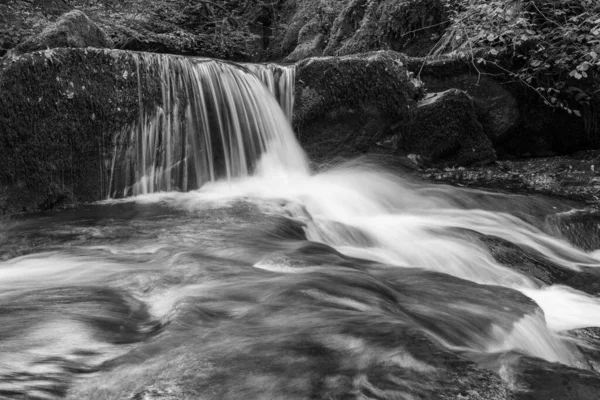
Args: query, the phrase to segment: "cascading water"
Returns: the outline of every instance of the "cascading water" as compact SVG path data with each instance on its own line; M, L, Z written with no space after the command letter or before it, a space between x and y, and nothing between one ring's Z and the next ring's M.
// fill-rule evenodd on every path
M575 329L600 326L600 300L576 276L598 279L599 253L582 251L543 230L545 216L569 209L561 202L416 183L377 164L358 159L313 174L289 124L293 94L293 68L233 65L214 61L140 55L146 64L161 71L162 101L156 109L143 114L115 149L110 197L125 197L52 216L6 222L0 236L5 261L0 263L0 395L36 399L62 398L79 399L315 398L512 399L513 358L523 357L546 370L560 365L593 370L593 363L570 332ZM509 257L499 257L495 246L503 246ZM579 283L579 290L552 282Z
M264 152L280 158L277 166L289 169L302 168L306 163L286 119L292 116L294 67L281 67L273 65L254 65L242 66L205 59L195 59L139 54L137 64L160 71L162 102L153 110L145 111L142 106L139 120L116 141L109 187L109 198L174 190L186 191L199 188L204 182L247 176L254 171L258 159ZM124 167L115 168L123 153L125 153ZM282 115L279 104L288 114Z

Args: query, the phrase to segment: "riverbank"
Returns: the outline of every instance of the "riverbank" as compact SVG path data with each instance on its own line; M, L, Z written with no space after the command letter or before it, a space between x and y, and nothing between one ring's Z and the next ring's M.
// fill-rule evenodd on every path
M463 187L490 189L496 191L527 194L537 194L577 201L595 210L600 209L600 150L588 150L565 156L560 156L503 160L484 166L449 168L433 168L421 167L415 171L416 175L425 180L439 183L441 182Z

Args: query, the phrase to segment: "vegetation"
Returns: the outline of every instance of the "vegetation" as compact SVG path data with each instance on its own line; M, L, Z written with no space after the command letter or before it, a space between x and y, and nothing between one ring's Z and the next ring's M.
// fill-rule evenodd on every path
M597 87L599 81L600 63L600 3L596 0L463 0L444 0L450 16L450 26L433 51L434 56L449 53L465 55L470 58L474 68L481 72L485 70L505 74L536 92L546 105L563 109L581 117L581 110L590 106L590 99L599 92L586 92L582 87Z
M199 54L216 57L234 59L248 59L253 57L254 45L259 36L252 32L255 27L250 25L261 18L260 14L266 12L272 6L269 1L249 0L221 0L217 1L199 0L161 0L149 2L142 0L0 0L0 48L8 50L32 34L40 32L49 22L53 22L60 14L73 9L78 9L83 11L109 34L118 47L141 50L187 54Z

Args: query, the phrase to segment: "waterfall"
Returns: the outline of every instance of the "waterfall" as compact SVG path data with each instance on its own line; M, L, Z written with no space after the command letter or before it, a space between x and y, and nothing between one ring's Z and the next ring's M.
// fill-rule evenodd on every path
M121 197L173 190L186 191L199 188L206 182L247 176L256 171L262 155L269 152L271 166L279 169L308 171L306 158L295 138L288 121L292 115L295 68L273 65L241 65L213 60L137 54L138 77L140 68L158 71L162 98L155 109L145 110L142 105L142 91L140 86L140 118L116 140L114 147L108 197Z
M277 99L289 121L292 120L294 97L295 73L295 66L283 66L276 64L245 64L244 66L250 70L266 85L269 90Z
M452 202L452 198L472 195L445 188L423 192L409 182L374 165L357 160L314 174L310 173L307 160L294 135L289 122L293 106L294 68L274 65L241 65L213 60L160 56L139 55L138 66L159 71L162 99L154 110L143 110L141 95L139 120L125 134L126 150L115 145L111 197L157 193L152 196L132 197L124 201L161 202L191 212L197 207L223 208L229 202L243 199L254 203L266 213L290 216L302 222L307 240L330 246L341 254L398 268L415 267L449 275L482 285L502 286L534 300L540 308L506 320L501 316L492 317L491 330L482 334L478 328L463 334L467 346L478 351L492 352L516 349L552 362L578 366L580 359L556 333L591 326L600 326L600 303L584 293L557 286L541 287L538 281L497 261L485 246L469 238L467 232L474 232L520 244L568 270L598 266L598 259L549 236L512 215L480 209L463 209ZM285 262L270 256L255 263L256 268L283 273L291 273ZM557 304L583 311L570 317ZM126 153L123 169L115 168L119 153ZM481 316L488 311L477 308L474 313Z

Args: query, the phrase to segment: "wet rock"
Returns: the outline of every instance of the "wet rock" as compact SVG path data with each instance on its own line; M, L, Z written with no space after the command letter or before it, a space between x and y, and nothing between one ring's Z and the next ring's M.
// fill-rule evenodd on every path
M392 133L391 126L408 118L410 110L423 93L419 85L406 71L398 53L387 51L382 51L342 57L333 57L311 58L298 63L297 68L293 124L302 145L315 160L329 159L337 155L355 155L367 151L384 137Z
M573 200L573 207L598 209L600 205L600 179L597 174L600 167L600 152L591 150L568 156L559 156L548 158L536 158L502 161L486 166L459 168L432 168L420 171L419 176L423 179L449 183L458 185L529 194L536 193L558 198Z
M600 249L600 211L579 210L570 212L557 214L548 218L547 222L551 230L555 232L558 236L562 236L572 244L586 251L591 251Z
M14 54L19 54L51 48L65 47L72 48L94 47L97 48L113 48L112 41L105 32L101 29L82 12L78 10L74 10L65 14L54 23L45 28L40 34L32 37L17 46L13 51Z
M488 248L493 257L500 263L546 285L555 285L553 284L565 285L589 294L595 296L600 294L600 274L595 267L582 267L580 271L575 271L556 264L549 260L543 255L531 249L521 247L517 244L508 241L494 236L482 236L478 237Z
M600 391L600 375L594 372L579 369L556 363L552 363L539 359L528 357L519 357L517 361L510 364L508 368L511 372L511 380L520 390L516 392L516 400L537 400L542 399L565 400L596 400Z
M251 279L188 300L182 306L189 311L176 313L172 317L182 321L172 321L154 341L144 343L118 359L111 361L96 382L89 382L73 390L73 394L87 399L102 385L111 394L125 390L133 392L130 399L215 398L348 398L360 394L374 398L410 398L440 400L514 400L514 394L500 376L445 348L435 338L450 325L456 330L451 343L464 343L470 333L479 332L484 335L494 330L492 323L502 314L509 325L521 317L519 310L529 313L535 305L518 292L491 286L477 285L441 274L436 274L414 269L381 268L382 280L357 269L346 269L344 274L335 273L339 268L326 267L317 273L286 274L269 277L261 274L259 281ZM474 298L485 298L497 312L483 313L472 303ZM432 325L431 315L440 315L438 306L446 304L442 312L449 312L447 321ZM328 249L311 247L307 251L325 254ZM474 290L452 291L465 283ZM428 281L427 287L416 285ZM424 333L433 330L436 334Z
M589 368L596 372L600 372L600 328L592 327L590 328L585 328L572 330L568 332L570 336L576 339L576 344L578 349L585 357Z
M115 136L136 119L140 106L138 79L142 84L142 107L151 107L160 96L159 79L155 71L141 67L138 77L135 57L131 53L102 49L66 49L60 48L24 54L8 61L0 74L0 148L0 213L42 210L64 206L78 202L101 200L109 179L107 159L111 156Z
M576 272L562 267L553 263L546 259L543 255L530 250L526 250L511 242L494 236L482 236L480 239L488 248L493 257L500 263L543 283L549 285L566 281L574 276Z
M170 386L160 387L153 385L135 394L128 399L133 400L179 400L183 398L182 394L182 390L176 387Z
M451 89L444 92L429 95L419 103L410 122L404 127L399 146L403 150L409 153L414 153L433 164L454 165L487 164L496 160L495 152L490 141L485 135L482 127L477 118L474 102L470 96L464 92L456 89Z

